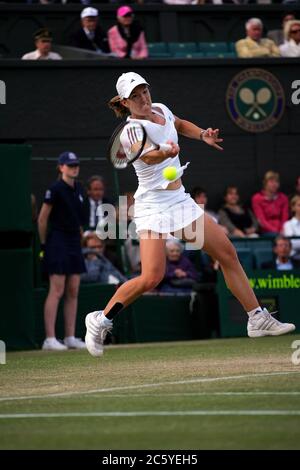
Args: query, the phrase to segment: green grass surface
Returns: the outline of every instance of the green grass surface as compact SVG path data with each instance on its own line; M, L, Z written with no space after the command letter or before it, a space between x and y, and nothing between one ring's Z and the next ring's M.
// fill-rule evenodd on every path
M300 449L300 367L291 363L291 343L300 338L299 334L275 338L249 339L226 339L194 342L153 344L107 347L103 357L97 359L82 351L56 353L36 352L11 353L7 355L7 365L0 365L0 449L268 449Z

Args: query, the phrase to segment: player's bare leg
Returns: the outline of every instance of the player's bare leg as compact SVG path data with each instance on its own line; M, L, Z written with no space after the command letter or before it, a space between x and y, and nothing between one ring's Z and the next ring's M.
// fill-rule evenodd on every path
M165 273L166 261L165 246L166 240L149 231L147 238L141 237L140 242L141 268L141 275L124 283L120 286L103 311L97 311L89 313L86 318L87 333L85 339L87 348L93 356L100 356L103 352L103 342L108 331L112 330L112 318L125 307L130 304L142 294L156 287L163 278Z
M269 336L276 336L290 332L295 330L295 325L288 323L282 323L272 317L270 313L265 309L261 308L247 277L239 261L235 248L223 231L207 214L204 214L204 242L203 248L211 257L219 262L225 279L226 284L233 294L240 302L249 316L248 325L248 334L250 337ZM194 234L198 224L195 221L191 229ZM198 226L203 226L200 222Z

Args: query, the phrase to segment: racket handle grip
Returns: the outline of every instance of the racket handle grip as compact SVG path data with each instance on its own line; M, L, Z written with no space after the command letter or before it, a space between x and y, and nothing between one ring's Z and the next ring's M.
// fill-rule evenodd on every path
M170 144L164 143L159 145L159 150L166 151L168 151L172 149L172 146Z

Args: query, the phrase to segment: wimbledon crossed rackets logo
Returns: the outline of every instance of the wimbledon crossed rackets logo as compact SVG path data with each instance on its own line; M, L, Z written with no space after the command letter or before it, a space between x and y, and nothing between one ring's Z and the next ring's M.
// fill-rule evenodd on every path
M247 105L251 105L251 106L246 113L245 117L253 116L254 119L260 119L261 116L267 117L267 113L264 110L260 105L264 105L268 103L272 98L272 94L269 88L263 87L265 88L260 88L256 94L249 88L240 88L239 95L241 101Z
M234 77L229 84L226 95L226 103L227 109L231 117L236 124L243 129L254 133L267 131L278 123L283 114L285 101L284 92L280 83L274 75L267 71L262 69L246 69Z

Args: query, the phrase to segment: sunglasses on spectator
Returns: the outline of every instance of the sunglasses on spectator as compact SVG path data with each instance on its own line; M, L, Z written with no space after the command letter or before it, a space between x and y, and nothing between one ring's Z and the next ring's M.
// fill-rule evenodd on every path
M124 16L123 14L123 17L128 18L133 16L133 13L128 12L128 14L127 12Z
M300 32L300 28L296 30L291 30L290 32L291 34L295 34L299 32Z

